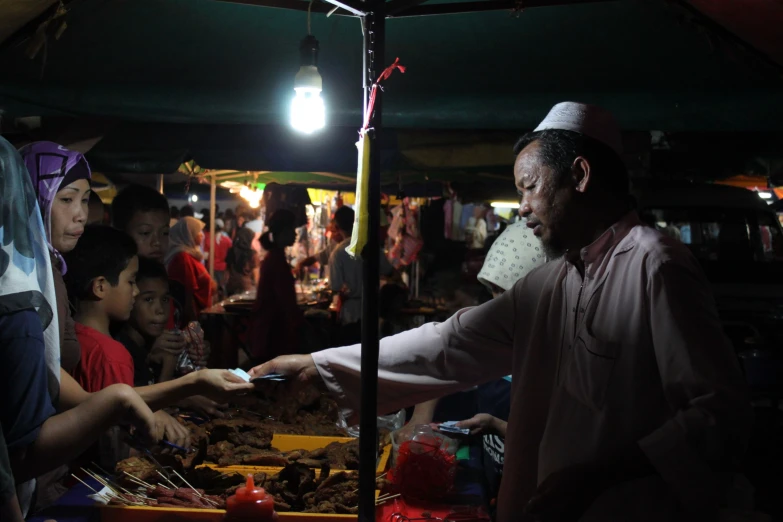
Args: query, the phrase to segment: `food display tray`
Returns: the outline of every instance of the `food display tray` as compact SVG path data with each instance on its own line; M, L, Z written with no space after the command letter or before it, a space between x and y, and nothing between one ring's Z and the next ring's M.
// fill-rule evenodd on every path
M271 445L279 451L288 452L298 450L302 450L311 451L317 449L323 448L333 442L346 443L356 439L347 437L310 436L302 435L274 434ZM219 469L227 471L235 471L242 469L255 470L256 473L261 472L279 471L281 468L255 466L233 465L223 466L213 463L205 462L206 465L215 469ZM378 459L377 468L377 473L384 473L387 469L392 449L391 445L384 446Z
M172 508L124 506L101 506L101 522L183 522L187 521L208 522L222 522L226 514L225 510L192 509L184 508ZM358 515L353 515L283 512L278 513L280 522L350 522L358 520Z

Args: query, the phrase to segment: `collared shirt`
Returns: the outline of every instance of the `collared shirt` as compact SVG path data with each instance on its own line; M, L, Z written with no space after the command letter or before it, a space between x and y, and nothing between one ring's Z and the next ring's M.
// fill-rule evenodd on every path
M662 508L683 505L699 512L713 508L719 486L709 464L742 454L751 423L748 396L735 354L721 327L711 291L700 267L685 246L642 224L632 211L580 253L585 266L585 277L565 258L537 268L500 297L478 307L462 310L443 323L434 323L382 340L379 358L379 409L385 413L501 377L512 369L511 413L507 430L504 476L498 503L498 521L516 521L539 484L552 473L579 464L609 462L623 449L637 443L658 473L655 485L641 480L639 490L623 490L623 506L613 503L617 520L642 520L647 512L659 515ZM327 386L355 411L360 395L360 346L326 350L312 355ZM664 503L661 494L675 495Z
M363 272L361 259L351 257L345 250L350 243L351 238L349 237L337 245L331 255L329 262L329 271L330 287L333 292L341 292L343 300L340 316L340 320L343 325L355 323L361 320L362 310ZM383 252L380 252L380 276L387 276L393 272L393 268Z

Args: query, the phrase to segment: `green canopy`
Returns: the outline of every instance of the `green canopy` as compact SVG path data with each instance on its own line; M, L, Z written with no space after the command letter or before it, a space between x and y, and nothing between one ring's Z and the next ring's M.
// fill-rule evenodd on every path
M506 11L392 19L387 24L387 57L398 57L409 70L387 80L384 114L387 127L430 128L518 129L532 127L554 102L571 99L601 104L615 112L625 129L698 130L780 130L783 126L783 94L779 72L734 51L681 19L681 12L660 1L626 1L533 8L514 15ZM32 62L24 56L25 45L6 45L0 54L0 109L8 116L65 114L107 116L136 121L235 124L285 124L298 62L298 42L306 33L306 13L208 0L139 0L120 2L83 0L70 3L66 31ZM358 126L361 109L361 24L356 18L313 14L312 29L321 44L320 61L329 125Z

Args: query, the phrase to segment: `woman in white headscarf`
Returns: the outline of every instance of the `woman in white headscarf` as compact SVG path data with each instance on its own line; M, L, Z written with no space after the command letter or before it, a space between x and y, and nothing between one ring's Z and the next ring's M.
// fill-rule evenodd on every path
M476 411L480 412L471 418L458 423L457 427L469 429L471 434L482 438L482 461L485 473L487 500L490 508L494 507L494 500L498 494L503 467L506 429L510 406L511 375L480 386L476 390ZM525 220L508 226L492 245L486 257L482 268L477 276L478 280L490 290L495 298L510 289L530 272L547 261L540 241L527 226ZM426 424L431 423L438 403L437 399L416 406L409 425Z
M45 228L31 180L21 156L7 141L0 137L0 234L0 358L0 396L4 399L0 411L0 424L8 451L20 505L24 514L28 510L34 489L36 477L71 461L89 447L102 431L121 420L132 422L146 435L150 435L154 429L152 412L129 386L119 385L89 396L82 404L55 416L55 405L62 406L59 400L60 358L58 320L52 268Z
M183 306L184 316L177 326L185 326L188 322L197 320L200 312L212 305L212 294L216 286L202 262L204 257L200 247L204 237L204 223L194 217L184 216L170 229L169 238L169 250L164 261L166 265L171 283L171 293Z

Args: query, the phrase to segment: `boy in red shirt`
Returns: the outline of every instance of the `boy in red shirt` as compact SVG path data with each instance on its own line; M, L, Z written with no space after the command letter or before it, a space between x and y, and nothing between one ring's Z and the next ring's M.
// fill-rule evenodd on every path
M86 229L76 248L69 257L76 261L66 275L70 298L76 305L76 333L81 346L81 360L73 376L86 392L96 392L112 384L121 383L134 386L134 366L133 359L123 345L111 338L110 329L111 321L128 321L138 291L135 280L138 264L136 243L127 235L109 228L97 226Z

